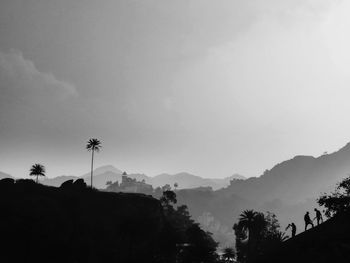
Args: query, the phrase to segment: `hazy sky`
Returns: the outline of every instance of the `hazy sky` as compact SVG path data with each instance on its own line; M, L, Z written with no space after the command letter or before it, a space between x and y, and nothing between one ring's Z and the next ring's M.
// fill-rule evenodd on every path
M153 175L163 172L172 173L186 171L206 177L225 177L237 172L247 176L257 176L277 163L298 154L319 155L326 151L335 151L350 141L350 1L324 0L112 0L0 0L0 171L23 177L34 162L41 162L47 167L48 177L66 174L81 174L89 170L90 155L83 148L90 137L99 138L103 143L103 150L96 158L96 165L112 164L123 170Z

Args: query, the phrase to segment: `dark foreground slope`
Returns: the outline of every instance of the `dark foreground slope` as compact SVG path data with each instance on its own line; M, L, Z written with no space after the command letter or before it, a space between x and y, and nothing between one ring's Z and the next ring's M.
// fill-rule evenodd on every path
M15 183L1 180L0 185L0 262L149 262L153 261L160 253L160 241L163 230L163 215L159 201L151 197L139 194L123 194L100 192L88 188L64 189L39 185L30 180L19 180Z
M303 263L346 263L350 262L350 213L335 217L320 225L314 228L300 234L295 237L284 242L281 247L277 249L267 256L257 261L256 263L296 263L294 262Z

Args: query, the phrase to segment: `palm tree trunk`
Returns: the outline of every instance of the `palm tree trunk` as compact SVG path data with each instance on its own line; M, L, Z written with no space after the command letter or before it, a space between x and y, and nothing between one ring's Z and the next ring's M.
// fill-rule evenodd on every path
M93 148L92 153L91 168L91 189L93 186L93 166L94 154L94 150Z
M36 175L36 183L38 183L38 175Z
M250 243L252 243L251 236L251 231L252 230L248 229L248 250L246 261L247 259L247 263L250 263L251 259L252 248L252 244Z

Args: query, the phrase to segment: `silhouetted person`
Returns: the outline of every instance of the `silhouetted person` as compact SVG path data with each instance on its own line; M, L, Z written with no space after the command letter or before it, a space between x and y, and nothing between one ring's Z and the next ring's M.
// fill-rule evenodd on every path
M314 226L314 225L309 215L309 212L306 212L305 216L304 214L305 227L305 231L307 230L307 226L310 224L313 228Z
M292 238L295 237L296 233L296 226L293 222L287 226L286 230L290 229L289 228L290 226L292 234Z
M313 218L317 220L317 225L319 225L321 220L323 224L323 218L321 212L317 209L315 208L314 210L316 214L316 216L317 217Z

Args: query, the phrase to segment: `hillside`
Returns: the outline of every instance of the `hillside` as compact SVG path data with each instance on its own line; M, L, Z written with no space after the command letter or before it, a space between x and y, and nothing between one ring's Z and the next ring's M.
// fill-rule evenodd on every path
M201 187L211 187L214 191L228 186L231 180L238 179L242 180L247 179L243 176L238 174L223 178L205 178L188 173L184 172L180 172L182 173L170 174L164 173L151 178L150 183L155 187L160 187L166 184L173 186L176 182L178 185L178 189L187 189Z
M336 184L348 175L350 171L350 144L348 144L338 151L331 154L323 155L317 158L310 156L297 156L292 159L283 162L266 171L262 176L243 180L234 180L229 187L215 191L204 191L195 189L178 191L178 197L179 203L186 203L194 217L198 219L209 213L221 227L231 229L234 222L236 222L240 213L246 209L253 209L259 211L270 211L276 214L281 224L282 228L286 227L290 222L295 222L299 232L303 225L303 216L306 211L312 211L314 207L317 207L316 199L324 192L328 192L333 189Z
M255 178L250 178L244 181L236 181L227 188L222 190L222 194L229 194L234 193L242 197L252 200L259 200L260 203L272 201L278 199L287 204L291 204L304 201L309 198L314 198L319 194L329 190L329 187L334 185L350 173L350 144L348 144L338 151L331 154L323 155L317 158L310 156L297 156L290 160L285 161L275 166L259 177Z
M6 180L0 182L0 210L2 215L0 219L0 237L1 245L0 262L141 262L140 260L151 262L159 251L161 237L164 225L162 210L159 201L151 197L139 194L119 194L94 191L88 188L63 189L36 184L31 180L17 180L16 183Z
M335 262L340 263L350 262L350 214L340 215L327 221L321 225L300 234L293 238L286 241L277 249L265 257L258 260L254 263L278 263L282 262L287 263L292 263L296 262L301 263L308 263L312 262L323 263L331 263Z

